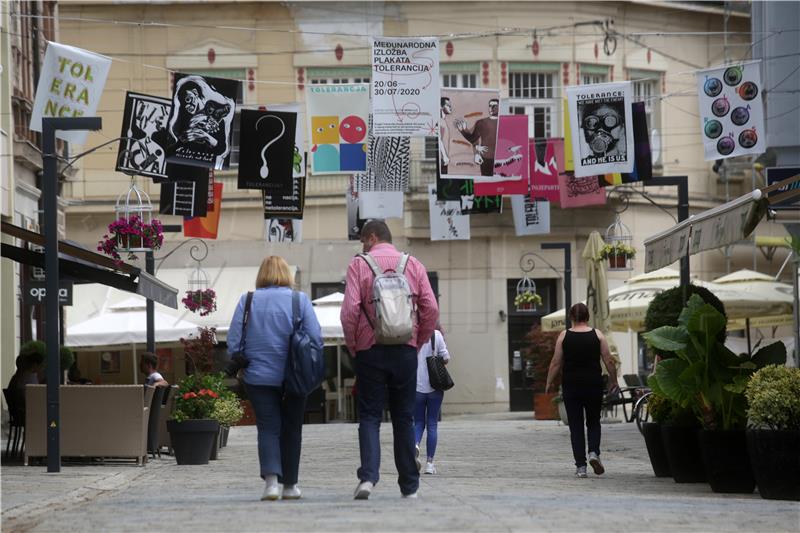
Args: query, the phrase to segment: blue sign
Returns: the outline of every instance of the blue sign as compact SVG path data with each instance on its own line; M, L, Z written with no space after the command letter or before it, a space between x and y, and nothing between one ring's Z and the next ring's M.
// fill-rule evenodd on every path
M766 169L767 183L768 186L779 182L800 174L800 167L770 167ZM800 210L800 194L780 202L774 204L770 204L770 209L781 210ZM797 191L800 193L800 180L799 180L768 193L769 198L791 191Z

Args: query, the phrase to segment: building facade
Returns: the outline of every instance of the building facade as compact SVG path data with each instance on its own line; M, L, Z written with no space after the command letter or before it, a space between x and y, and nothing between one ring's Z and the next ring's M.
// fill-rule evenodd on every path
M528 114L530 138L561 137L566 85L633 80L636 98L645 102L653 142L656 175L685 175L689 177L691 210L712 208L726 199L726 187L703 159L700 143L693 70L722 63L728 55L743 55L749 46L749 16L697 3L579 2L527 3L476 2L270 3L228 2L97 2L61 1L61 41L112 57L114 61L100 105L104 131L90 134L87 146L96 146L119 135L125 91L169 96L171 72L189 72L242 80L241 106L254 106L304 101L306 88L313 84L363 83L369 81L369 35L441 35L441 86L500 88L503 113ZM641 254L644 239L674 224L675 192L667 188L646 189L657 207L636 193L625 203L610 189L606 206L567 210L553 207L550 235L516 238L508 200L501 215L473 215L470 241L430 242L426 185L435 181L436 139L413 139L411 189L406 196L404 218L389 220L397 245L418 257L430 271L439 296L442 323L453 360L450 366L457 386L446 395L445 409L453 412L531 409L532 368L514 361L524 337L541 316L564 306L564 257L561 251L541 250L542 242L565 242L571 244L573 302L585 298L585 274L580 255L591 230L605 231L619 212ZM267 254L280 254L298 268L301 288L317 296L341 287L349 259L360 249L357 242L347 241L345 197L349 176L309 176L302 244L266 244L260 193L236 189L235 156L231 170L215 174L225 186L219 239L211 242L207 267L255 265ZM77 174L63 185L67 204L67 238L94 247L112 218L115 198L128 187L128 178L113 171L117 149L113 145L86 157ZM513 305L515 287L522 274L519 261L526 252L537 253L531 275L544 302L537 313L517 313ZM643 371L645 365L635 333L614 334L625 374ZM784 257L780 251L770 262L757 258L755 248L735 248L727 266L777 270ZM692 274L708 281L726 270L725 257L706 254L692 258ZM727 193L730 197L750 188L750 175L729 177ZM610 274L611 288L643 269L639 261L634 271ZM160 186L139 180L155 200ZM165 250L171 249L182 237L168 235ZM167 266L183 266L172 257ZM221 294L219 298L238 298L238 294Z

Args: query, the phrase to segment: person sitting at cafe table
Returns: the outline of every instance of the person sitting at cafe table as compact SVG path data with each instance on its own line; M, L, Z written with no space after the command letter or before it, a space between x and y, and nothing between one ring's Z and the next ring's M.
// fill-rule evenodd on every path
M158 356L150 352L145 352L141 355L140 364L140 370L146 376L145 385L156 386L168 386L169 384L157 370L158 360Z
M25 401L25 387L29 384L40 384L39 376L44 364L44 358L41 353L35 350L29 350L23 347L15 362L16 366L16 370L8 383L9 401L14 403L14 408L19 409L24 413Z

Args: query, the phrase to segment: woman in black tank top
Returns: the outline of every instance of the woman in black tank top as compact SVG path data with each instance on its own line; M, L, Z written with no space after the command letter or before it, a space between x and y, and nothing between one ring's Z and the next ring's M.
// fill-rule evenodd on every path
M585 304L577 303L568 311L573 326L559 336L548 373L546 391L550 389L552 382L558 375L562 373L562 398L566 407L577 477L587 477L586 439L584 433L584 415L588 436L589 463L598 476L605 471L599 457L601 431L600 416L603 393L603 382L600 360L602 356L610 376L616 376L616 369L606 340L601 332L588 326L589 312ZM610 383L609 392L617 387L616 383Z

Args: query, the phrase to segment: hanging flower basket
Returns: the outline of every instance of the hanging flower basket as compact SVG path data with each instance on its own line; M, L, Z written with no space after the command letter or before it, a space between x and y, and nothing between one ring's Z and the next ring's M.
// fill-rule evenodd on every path
M514 304L518 312L534 312L537 310L537 306L542 304L541 296L534 292L524 292L517 295L514 300Z
M600 258L608 260L608 271L632 270L633 266L631 260L636 256L636 250L630 246L621 242L613 242L615 243L605 245L601 251Z
M187 290L182 302L186 308L192 312L197 313L199 312L200 316L206 316L208 315L217 309L216 302L216 292L212 289L202 289L198 290Z
M163 230L161 222L157 218L146 224L139 216L133 215L128 217L121 217L108 225L108 232L98 244L97 250L111 256L117 264L122 264L121 253L128 253L128 260L137 260L136 252L158 250L163 243Z

